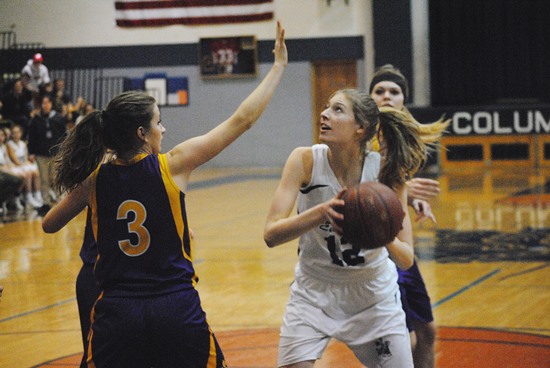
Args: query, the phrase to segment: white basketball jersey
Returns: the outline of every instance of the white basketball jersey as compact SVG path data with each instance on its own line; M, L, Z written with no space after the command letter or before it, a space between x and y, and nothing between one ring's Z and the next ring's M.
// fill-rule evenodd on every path
M364 250L354 249L351 244L344 243L341 237L334 232L329 222L326 223L302 235L299 241L299 261L298 267L306 274L317 278L335 281L349 280L355 278L367 279L386 272L395 272L395 264L389 259L387 250L384 246L373 250ZM328 146L322 144L312 145L313 157L313 165L311 181L308 185L300 189L297 202L298 214L316 205L327 201L334 197L342 188L329 164L328 157ZM376 181L380 167L380 154L376 152L367 152L365 159L362 174L361 181Z
M15 154L15 155L19 161L21 163L25 162L26 158L26 145L23 141L19 141L17 144L15 141L10 140L7 144L11 146Z

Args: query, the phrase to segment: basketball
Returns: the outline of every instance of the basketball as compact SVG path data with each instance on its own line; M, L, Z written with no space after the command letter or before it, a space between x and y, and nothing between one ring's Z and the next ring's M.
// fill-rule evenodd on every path
M376 182L364 182L348 190L343 197L345 204L343 211L344 216L343 227L343 235L345 240L355 246L364 249L374 249L385 245L392 241L402 228L402 224L405 214L401 204L396 193L386 185Z

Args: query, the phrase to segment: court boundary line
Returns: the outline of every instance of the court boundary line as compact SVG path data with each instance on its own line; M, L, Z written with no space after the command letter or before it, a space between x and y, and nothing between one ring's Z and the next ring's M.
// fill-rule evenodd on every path
M77 297L65 300L52 304L35 309L25 312L10 316L0 320L0 323L8 321L17 318L23 317L27 315L43 311L49 309L57 307L71 302L76 301L76 298Z
M432 304L432 310L439 306L453 299L457 296L465 292L475 286L483 282L492 277L502 270L498 268L472 282L447 296Z

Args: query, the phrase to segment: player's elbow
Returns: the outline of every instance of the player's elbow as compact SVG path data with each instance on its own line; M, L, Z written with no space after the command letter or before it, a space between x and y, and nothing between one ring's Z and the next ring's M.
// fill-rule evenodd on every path
M267 247L272 248L276 246L277 244L272 237L270 237L265 231L264 233L264 241L267 246Z
M414 263L414 257L407 257L406 259L402 260L401 261L399 265L398 265L400 269L405 271L412 267Z
M42 223L42 228L45 233L54 233L58 230L54 228L54 227L49 224L45 222Z
M60 230L60 227L53 221L47 217L47 214L46 216L42 222L42 228L45 233L54 233Z
M280 243L275 235L273 231L270 230L269 226L265 226L267 227L264 230L264 241L266 245L270 248L272 248L280 244Z

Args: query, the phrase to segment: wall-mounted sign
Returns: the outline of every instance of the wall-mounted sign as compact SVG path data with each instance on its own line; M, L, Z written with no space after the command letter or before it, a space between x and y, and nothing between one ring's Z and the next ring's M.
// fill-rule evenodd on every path
M199 42L199 52L200 70L202 78L221 78L244 77L255 77L257 74L257 44L254 36L239 36L241 37L205 38L201 38Z
M158 105L163 106L187 106L189 103L189 85L187 77L168 77L166 73L146 73L143 78L136 78L130 79L130 83L126 90L135 89L143 90L156 99Z

